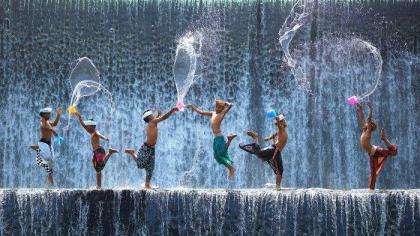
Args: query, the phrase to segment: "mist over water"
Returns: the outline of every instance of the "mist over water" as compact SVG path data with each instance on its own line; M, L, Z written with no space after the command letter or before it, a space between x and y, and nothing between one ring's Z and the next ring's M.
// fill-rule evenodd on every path
M298 54L296 65L301 65L307 77L312 95L301 89L283 60L283 51L278 40L278 33L292 6L291 2L273 1L258 4L254 2L217 2L204 4L187 2L99 1L44 1L32 0L15 2L0 0L0 114L0 187L46 187L45 172L35 164L35 153L30 151L29 145L39 140L38 109L46 106L67 108L71 98L68 63L83 56L90 57L101 73L101 84L112 93L115 111L101 112L101 108L107 106L108 101L99 95L88 98L77 106L87 118L93 118L99 122L98 131L111 138L113 146L120 149L131 147L138 149L145 139L144 124L139 114L148 107L166 110L175 105L177 96L173 68L178 38L190 30L189 22L218 8L219 24L216 46L206 58L205 68L186 94L185 101L196 104L206 110L212 110L215 97L233 102L234 106L222 125L223 133L238 132L239 138L233 142L229 152L237 169L237 175L233 181L226 181L226 170L214 161L212 151L212 137L208 119L188 111L176 114L159 125L159 139L156 151L156 167L153 181L162 187L184 186L193 187L259 187L268 182L274 182L272 171L266 164L238 149L237 143L250 141L243 133L249 129L257 129L261 137L275 131L272 122L261 118L270 107L285 114L288 123L289 141L283 153L284 172L283 185L289 187L366 188L369 170L367 156L360 147L355 108L347 106L346 99L355 90L370 88L374 78L371 70L360 71L360 77L369 80L369 85L347 78L354 78L354 69L340 70L330 67L328 45L320 43L327 34L338 33L346 39L359 38L377 47L383 60L381 78L376 90L369 98L373 101L375 118L380 128L385 128L391 140L399 145L399 156L388 160L376 186L380 188L420 188L420 174L415 167L420 166L418 132L419 122L419 82L420 64L418 30L412 26L419 22L419 2L398 2L353 4L342 2L325 4L321 1L313 6L309 22L296 33L289 47L292 56ZM81 127L74 125L65 135L65 144L57 148L60 153L55 172L56 182L59 187L93 187L95 174L91 161L92 155L89 137ZM117 154L110 159L103 173L103 187L139 187L143 185L144 174L127 155ZM65 115L57 129L61 129L68 123ZM378 134L374 133L374 144L380 144Z

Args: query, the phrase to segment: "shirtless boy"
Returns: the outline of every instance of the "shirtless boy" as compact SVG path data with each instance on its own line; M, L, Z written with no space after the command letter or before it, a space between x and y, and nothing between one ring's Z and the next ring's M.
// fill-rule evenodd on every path
M226 115L232 107L232 104L221 100L215 100L215 111L203 111L196 106L191 104L186 107L189 108L201 115L211 117L210 124L211 122L211 128L214 136L213 145L214 159L220 164L225 166L228 170L228 177L231 178L235 175L235 169L232 164L234 164L228 154L228 149L232 140L238 135L234 134L227 135L227 143L221 130L221 124Z
M363 107L361 104L357 104L358 121L363 131L360 138L360 142L362 147L369 157L370 168L369 189L374 190L375 188L376 178L380 173L388 156L393 156L397 155L398 150L396 144L391 144L389 140L386 136L384 131L382 128L380 135L381 139L387 147L385 148L376 146L371 144L372 132L376 130L377 127L375 123L372 118L372 106L371 101L367 103L369 110L367 122L365 121Z
M99 190L101 188L102 178L102 174L101 172L104 168L108 160L113 154L119 152L115 149L109 148L107 155L104 148L100 144L100 139L104 140L109 141L109 139L101 134L96 128L96 122L92 120L88 120L84 121L79 113L75 113L75 115L78 119L82 127L88 132L91 137L91 142L93 153L92 163L94 168L96 172L96 186Z
M283 170L282 158L281 153L287 143L288 135L286 129L287 125L284 115L280 115L276 117L274 122L277 127L277 133L265 138L264 141L268 142L272 139L273 144L264 148L260 147L258 139L258 134L252 131L248 131L247 134L252 138L254 142L250 144L240 144L239 147L245 151L246 151L257 156L262 160L267 162L273 170L276 177L276 188L280 189L281 185Z
M134 149L126 149L125 152L132 157L132 159L136 162L138 169L145 169L146 173L145 188L152 188L150 183L152 178L155 165L155 145L157 144L158 134L158 123L165 120L171 116L175 112L179 110L175 107L163 115L158 111L156 116L154 115L152 110L148 109L142 113L142 119L148 124L146 128L146 140L136 155Z
M55 119L52 123L49 120L51 116L52 108L47 107L40 110L39 114L40 116L40 128L41 138L38 143L38 145L31 145L31 148L37 152L36 160L38 165L44 168L48 174L47 180L50 185L54 185L53 176L53 170L54 152L53 145L52 141L53 137L57 135L56 131L54 129L58 124L63 111L60 107L56 111L57 114Z

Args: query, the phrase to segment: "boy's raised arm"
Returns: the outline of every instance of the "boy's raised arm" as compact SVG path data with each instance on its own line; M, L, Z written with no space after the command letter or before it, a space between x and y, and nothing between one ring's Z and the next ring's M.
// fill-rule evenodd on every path
M52 124L50 125L54 127L57 126L60 120L60 118L63 113L63 112L62 108L57 108L56 112L57 114L55 119L54 122L50 123Z
M359 125L363 128L365 124L365 119L364 114L363 107L360 103L356 105L357 112Z
M223 111L223 114L226 114L228 111L229 113L229 111L232 107L233 106L232 103L230 103L226 102L225 105L225 107Z
M160 122L167 119L171 115L179 109L175 107L173 107L173 108L163 115L159 116L158 117L154 119L154 121L159 122Z
M372 103L369 101L367 104L369 109L368 116L368 122L370 123L372 119L372 114L373 108L372 107Z
M96 131L96 133L100 138L104 140L109 141L109 138L104 136L105 135L103 135L98 131Z
M84 129L88 132L87 128L80 114L80 113L76 112L78 113L75 113L75 116L78 118L79 122Z
M381 140L387 145L385 146L389 146L388 147L392 145L388 138L386 136L384 129L381 129L380 136Z
M264 141L267 142L271 140L275 139L275 138L277 134L278 133L275 133L270 136L264 138Z
M201 115L206 116L212 116L212 112L207 111L203 111L196 106L192 104L187 105L187 108L189 108Z

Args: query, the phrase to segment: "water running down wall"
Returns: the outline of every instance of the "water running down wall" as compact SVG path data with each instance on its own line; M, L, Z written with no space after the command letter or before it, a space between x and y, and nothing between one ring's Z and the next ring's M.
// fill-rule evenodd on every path
M241 134L230 149L238 174L233 181L226 181L226 171L212 159L212 137L207 119L188 112L179 113L161 124L154 181L162 187L182 186L195 187L259 187L268 182L275 182L269 166L237 149L237 143L250 141L243 133L249 129L256 129L263 137L274 130L274 125L263 116L270 107L285 114L288 122L289 142L283 153L284 171L283 185L290 187L366 188L369 168L366 154L359 147L360 130L357 126L355 110L345 103L346 89L354 86L351 81L336 79L352 75L330 76L323 71L322 63L308 68L313 96L299 89L282 60L282 52L278 43L278 32L292 5L287 1L241 2L219 1L215 2L191 1L76 1L0 0L0 187L46 187L45 174L35 163L35 155L27 147L39 138L37 110L45 106L68 106L71 92L67 79L69 75L69 63L82 56L91 58L100 71L103 84L113 95L116 111L112 113L107 109L106 99L99 95L81 103L79 109L86 118L93 118L99 122L98 129L111 138L110 145L120 149L128 147L139 148L144 139L144 124L138 113L149 107L167 109L176 104L176 92L172 71L177 38L203 13L217 11L221 26L218 48L214 51L216 56L201 77L192 87L185 99L186 103L192 102L206 109L212 109L215 97L232 101L235 105L225 120L222 128L225 133L236 132ZM332 33L345 37L356 36L368 41L380 49L384 61L382 78L379 87L371 97L375 107L374 115L380 128L385 128L393 142L399 144L399 156L388 161L377 183L378 188L420 188L420 166L418 133L419 121L419 80L420 66L418 28L420 6L419 2L391 1L357 3L345 1L329 2L317 1L309 23L298 32L291 44L291 52ZM56 163L56 181L59 187L89 187L94 185L94 173L88 135L73 121L71 130L65 134L65 145L57 149L60 155ZM138 170L130 158L122 153L112 157L103 173L103 185L108 188L129 186L137 188L143 185L144 172ZM316 47L306 54L312 61L322 57L322 48ZM58 130L62 131L68 120L63 118ZM375 143L379 144L378 132L374 136Z

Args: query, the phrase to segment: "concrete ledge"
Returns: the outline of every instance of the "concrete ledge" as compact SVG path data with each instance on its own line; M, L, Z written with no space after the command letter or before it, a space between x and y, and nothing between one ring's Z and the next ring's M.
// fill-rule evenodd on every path
M105 235L136 235L140 234L153 235L302 235L381 235L385 234L396 235L420 235L420 190L391 190L370 192L366 190L290 189L279 191L268 189L250 189L232 190L210 189L178 189L143 190L123 189L103 190L81 189L0 189L0 235L90 235L94 234Z

